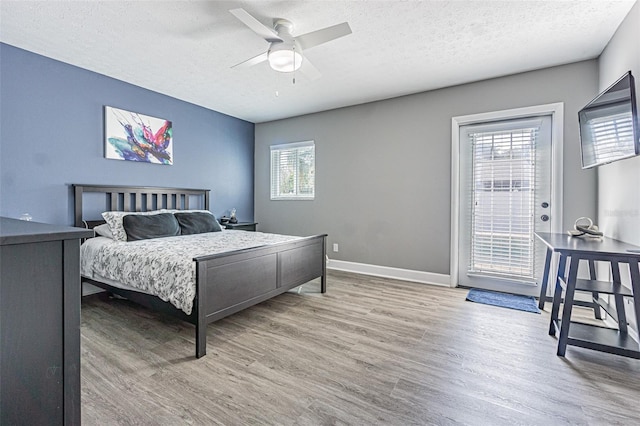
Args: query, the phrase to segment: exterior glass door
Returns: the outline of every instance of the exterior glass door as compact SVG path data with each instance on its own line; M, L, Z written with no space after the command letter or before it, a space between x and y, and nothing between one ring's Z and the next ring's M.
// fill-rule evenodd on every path
M538 290L534 283L544 264L544 253L534 239L534 231L550 231L552 218L550 214L551 172L551 116L544 116L464 126L460 128L461 199L460 204L459 285L520 294L535 295Z

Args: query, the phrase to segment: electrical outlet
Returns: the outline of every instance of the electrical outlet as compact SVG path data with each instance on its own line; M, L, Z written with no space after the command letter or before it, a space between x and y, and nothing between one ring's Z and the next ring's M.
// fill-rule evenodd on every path
M339 248L338 243L334 243L333 246L333 252L339 252Z

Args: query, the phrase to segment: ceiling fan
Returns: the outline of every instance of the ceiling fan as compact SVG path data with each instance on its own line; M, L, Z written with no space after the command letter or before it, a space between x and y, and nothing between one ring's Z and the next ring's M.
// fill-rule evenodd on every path
M269 62L271 68L277 71L287 73L299 70L310 80L314 80L320 77L320 73L317 69L308 59L303 56L303 51L352 33L349 23L345 22L322 29L297 36L292 35L293 25L290 21L283 19L274 19L273 28L265 26L242 8L229 10L235 17L269 43L269 47L267 51L231 67L249 67L265 61Z

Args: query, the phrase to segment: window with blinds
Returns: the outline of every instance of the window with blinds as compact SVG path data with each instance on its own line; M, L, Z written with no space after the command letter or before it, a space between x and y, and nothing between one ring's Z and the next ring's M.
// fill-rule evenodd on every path
M310 200L314 199L315 193L315 148L314 141L306 141L297 143L274 145L270 147L271 151L271 200L284 200L301 199Z
M469 273L490 276L516 278L529 280L533 278L535 269L534 222L534 213L536 170L536 141L539 129L530 127L513 130L475 133L470 134L472 150L471 220L470 262Z

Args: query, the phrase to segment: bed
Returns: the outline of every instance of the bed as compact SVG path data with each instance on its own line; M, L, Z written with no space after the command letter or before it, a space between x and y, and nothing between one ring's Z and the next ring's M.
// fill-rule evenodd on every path
M193 265L195 285L191 309L178 308L173 304L147 292L126 286L121 286L109 280L83 273L82 280L151 309L168 314L195 325L195 354L198 359L206 354L206 333L208 324L273 297L320 277L321 292L326 293L326 234L311 236L268 239L270 234L262 234L263 240L256 246L247 247L244 243L234 245L235 249L228 251L215 250L208 254L201 251L187 262ZM204 211L209 211L210 190L73 184L74 194L74 216L75 226L93 229L100 225L105 224L105 220L89 216L87 203L103 203L106 211L138 213L164 211L170 212L193 211L190 207L196 204ZM212 233L224 239L251 234L247 231L227 230L220 233ZM159 238L151 244L169 244L174 240L191 236ZM96 246L100 246L99 239L92 239ZM144 242L135 241L128 246ZM205 238L203 234L195 237Z

